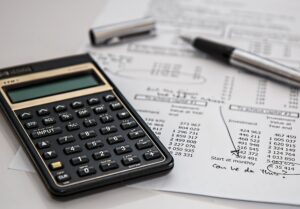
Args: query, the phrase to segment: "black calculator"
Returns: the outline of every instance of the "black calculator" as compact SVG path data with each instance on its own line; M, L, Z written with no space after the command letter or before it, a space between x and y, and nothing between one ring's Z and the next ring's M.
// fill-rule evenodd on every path
M64 196L79 192L101 187L105 188L110 185L159 173L165 173L173 168L173 158L162 144L99 66L88 54L83 54L4 69L0 71L0 93L1 107L16 132L49 191L56 196Z

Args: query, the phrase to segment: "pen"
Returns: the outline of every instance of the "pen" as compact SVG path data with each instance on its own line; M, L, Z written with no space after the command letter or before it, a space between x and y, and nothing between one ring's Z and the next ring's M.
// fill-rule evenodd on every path
M234 66L237 66L250 71L270 78L279 81L296 87L300 87L300 72L297 70L263 57L247 51L227 45L215 42L198 37L195 38L187 36L180 36L183 40L192 45L197 49L219 60L230 64Z

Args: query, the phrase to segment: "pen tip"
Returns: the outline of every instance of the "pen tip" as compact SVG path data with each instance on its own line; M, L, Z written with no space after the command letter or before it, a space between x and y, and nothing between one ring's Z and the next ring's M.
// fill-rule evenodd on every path
M191 37L184 35L183 35L178 36L184 41L190 44L192 44L194 39Z

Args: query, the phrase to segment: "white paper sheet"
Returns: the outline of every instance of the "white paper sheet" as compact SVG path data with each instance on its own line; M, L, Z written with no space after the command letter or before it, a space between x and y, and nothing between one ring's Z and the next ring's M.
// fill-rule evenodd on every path
M298 1L266 0L262 1L218 0L196 0L192 1L166 0L141 1L137 0L126 1L110 0L106 9L94 24L96 25L107 24L152 14L158 20L156 37L124 44L99 48L91 47L87 41L82 51L89 51L106 71L108 75L117 85L172 154L175 160L175 167L169 175L134 185L140 187L236 199L292 204L300 204L300 169L299 94L298 89L288 87L238 69L215 62L201 53L197 52L178 38L178 34L198 35L234 45L300 69L300 18Z

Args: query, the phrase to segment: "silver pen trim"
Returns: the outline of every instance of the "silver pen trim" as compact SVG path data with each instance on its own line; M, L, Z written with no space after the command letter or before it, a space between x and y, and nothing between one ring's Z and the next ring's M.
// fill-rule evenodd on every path
M155 33L155 26L156 22L154 18L149 16L150 17L146 17L129 21L114 24L110 25L106 25L90 29L90 35L91 41L93 45L105 45L114 44L119 42L124 39L129 39L137 36L146 35L154 35Z
M265 58L259 56L243 50L239 49L235 49L232 53L229 60L230 64L243 68L255 73L268 77L281 82L287 83L296 87L300 87L300 71L296 70L297 69L290 68L279 63L273 61L269 59Z

